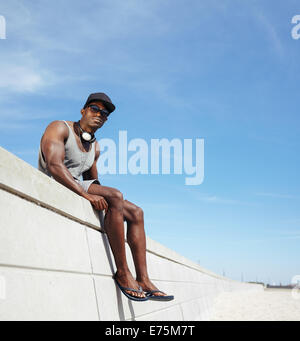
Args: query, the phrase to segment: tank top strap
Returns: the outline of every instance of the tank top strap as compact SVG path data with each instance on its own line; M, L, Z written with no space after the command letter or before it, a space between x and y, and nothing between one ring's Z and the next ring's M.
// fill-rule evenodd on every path
M64 120L60 120L65 123L69 130L69 136L71 131L72 133L72 130L68 123Z
M67 144L69 145L71 141L69 140L71 139L73 144L74 142L77 147L77 143L76 140L75 135L69 124L64 120L61 121L64 122L68 128L69 130L69 135L66 141L66 145ZM77 148L79 149L78 146Z

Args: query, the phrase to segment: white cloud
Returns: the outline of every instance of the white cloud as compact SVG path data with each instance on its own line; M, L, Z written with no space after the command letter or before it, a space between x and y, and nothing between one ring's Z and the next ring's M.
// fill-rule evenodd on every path
M191 191L191 193L195 198L195 199L206 203L217 204L236 205L246 204L248 205L250 203L246 203L239 200L228 198L221 197L213 194L197 193Z
M256 193L257 196L260 196L273 198L286 199L290 199L297 198L296 196L287 194L271 193Z
M229 199L227 198L223 198L213 195L211 196L202 196L204 197L199 196L198 199L198 200L203 201L207 203L220 204L242 204L242 202L238 200Z
M5 65L1 64L0 67L0 72L1 76L0 81L0 88L5 88L6 90L20 92L33 92L42 86L44 83L42 76L34 70L22 66L12 65Z
M7 97L12 96L16 93L34 93L46 86L56 84L56 77L47 68L43 67L41 62L34 52L28 48L18 51L8 48L3 50L0 59L0 79L1 97Z
M83 78L92 81L98 80L101 74L101 79L118 81L122 84L129 81L133 87L139 88L142 79L149 78L150 85L145 85L148 90L152 88L153 83L164 84L157 79L151 81L151 72L146 71L147 77L143 77L140 71L147 69L145 62L132 57L131 52L127 51L126 43L137 37L143 38L147 36L159 35L168 30L168 24L162 17L158 15L161 4L158 0L147 2L135 0L123 1L119 0L111 1L98 1L92 0L88 2L76 1L53 2L47 3L28 2L20 0L12 0L1 5L1 10L5 12L8 21L9 33L7 44L0 57L0 87L5 93L5 97L13 96L14 92L21 93L37 93L46 86L59 93L53 86L65 84L78 84ZM61 88L64 92L67 87Z

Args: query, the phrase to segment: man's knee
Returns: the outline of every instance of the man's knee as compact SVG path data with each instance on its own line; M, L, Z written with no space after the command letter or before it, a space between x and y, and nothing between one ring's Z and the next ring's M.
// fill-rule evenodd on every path
M110 200L119 201L123 201L123 195L119 190L115 189L113 191L112 189L110 196Z
M140 222L144 220L144 213L142 209L143 208L141 208L137 206L134 207L136 208L134 208L132 213L135 221L138 222Z
M117 208L123 207L123 203L124 199L123 200L123 195L119 190L115 189L113 189L107 199L110 206L113 207L119 207Z

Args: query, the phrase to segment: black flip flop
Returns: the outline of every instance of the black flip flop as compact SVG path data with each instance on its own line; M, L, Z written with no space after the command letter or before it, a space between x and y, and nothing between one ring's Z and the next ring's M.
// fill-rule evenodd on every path
M165 293L159 290L154 290L150 291L147 291L145 292L147 297L150 299L148 300L163 301L170 301L174 299L174 297L173 295L161 296L154 295L154 293L160 293L165 294Z
M113 277L114 279L119 288L126 297L134 301L147 301L148 299L148 297L147 296L143 298L144 297L139 297L133 296L127 293L126 290L129 291L137 292L139 293L143 293L143 291L141 287L139 285L139 290L133 289L134 288L129 288L121 286L115 277L114 275Z

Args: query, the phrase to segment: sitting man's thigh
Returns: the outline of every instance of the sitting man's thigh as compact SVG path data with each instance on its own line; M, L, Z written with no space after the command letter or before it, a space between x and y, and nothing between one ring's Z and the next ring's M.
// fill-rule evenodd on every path
M102 196L109 202L113 200L123 200L123 196L121 192L118 190L114 188L100 185L96 184L92 184L89 188L87 193L92 194Z

